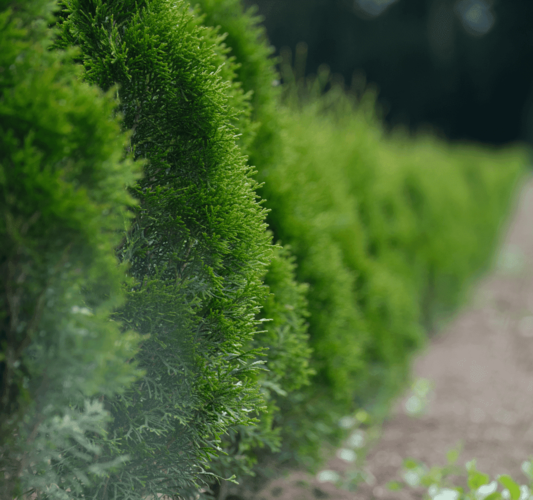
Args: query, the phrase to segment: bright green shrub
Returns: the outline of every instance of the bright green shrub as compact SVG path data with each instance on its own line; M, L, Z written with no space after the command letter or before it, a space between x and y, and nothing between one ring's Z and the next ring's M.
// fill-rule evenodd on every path
M313 89L298 88L299 98L289 92L286 111L279 113L283 146L280 163L270 167L265 177L264 196L271 211L269 221L276 236L291 245L298 262L297 278L310 284L309 297L311 343L314 353L311 366L318 371L308 395L302 392L284 414L289 447L304 455L316 455L320 441L334 437L334 416L352 411L356 404L383 415L391 398L407 381L410 356L424 341L424 328L427 332L458 304L469 284L490 261L496 237L518 178L525 163L525 155L521 150L485 151L476 146L449 145L430 136L408 137L386 136L379 125L372 96L368 93L360 102L354 101L337 88L320 97ZM342 324L343 315L351 320Z
M98 397L112 397L140 375L132 361L138 339L109 316L123 301L124 266L118 266L114 251L126 222L125 209L135 203L124 187L135 180L133 165L124 155L124 146L128 138L120 132L120 123L113 116L115 105L114 98L78 81L78 71L71 61L72 55L49 52L52 2L32 0L23 2L0 1L0 183L0 498L9 499L25 494L50 499L74 498L90 482L94 483L125 458L118 455L111 462L99 459L103 449L94 442L104 439L108 415Z
M470 282L489 264L499 230L508 210L509 201L526 162L525 152L519 148L499 150L471 145L450 145L428 134L421 134L413 139L398 131L392 138L381 135L375 118L359 113L360 119L353 118L342 126L347 132L343 142L353 146L347 162L355 167L348 171L353 193L359 198L359 211L368 234L368 251L378 261L388 264L417 294L422 324L430 334L442 319L461 303ZM351 106L346 102L339 107ZM370 128L374 133L368 134Z
M312 370L307 367L310 356L305 318L309 315L304 297L307 287L296 282L296 268L294 260L287 249L281 249L275 256L269 268L265 281L271 292L261 314L266 332L255 337L254 346L264 349L267 372L263 372L260 383L267 400L268 411L260 415L260 424L255 427L241 427L231 432L225 446L230 455L219 458L220 463L212 465L224 471L226 476L231 470L241 477L243 472L251 472L249 467L257 457L279 449L281 443L287 440L284 418L285 410L280 412L280 408L290 407L300 388L308 383ZM237 64L236 77L244 91L251 94L251 127L241 121L240 129L243 134L240 144L249 156L250 163L258 169L257 178L263 179L270 166L278 161L281 153L277 110L279 102L278 78L270 56L273 50L268 44L264 31L253 9L245 10L239 0L199 0L198 4L201 22L218 29Z
M251 345L262 353L262 357L268 370L262 372L258 380L266 402L266 412L258 413L259 423L254 426L241 426L232 428L224 440L224 449L228 455L222 455L213 461L211 466L220 476L228 477L235 473L241 481L246 474L255 474L263 467L253 467L259 459L278 451L284 436L284 416L279 407L290 406L295 395L301 387L307 385L313 372L309 365L311 353L308 343L307 325L305 318L308 314L306 296L307 286L297 283L295 279L295 261L288 248L277 247L264 280L270 292L264 302L260 317L264 330L258 332Z
M209 480L206 469L219 448L221 436L239 425L250 424L254 413L264 405L259 393L256 354L251 348L259 306L267 291L261 281L272 252L250 170L236 144L235 127L241 111L233 105L240 90L218 74L223 51L213 30L200 27L185 3L160 0L141 2L110 2L99 4L82 1L67 2L70 13L63 24L63 44L80 45L87 80L104 88L117 84L126 126L132 130L131 146L136 158L146 158L144 177L132 190L139 203L135 220L119 251L122 258L130 262L134 284L129 288L127 304L118 315L128 326L145 336L137 360L147 375L121 398L107 401L114 417L107 449L110 457L127 452L131 458L128 466L84 494L90 498L138 498L160 494L185 496L197 494L199 483Z
M357 198L352 194L346 176L345 153L336 140L332 126L335 120L333 116L321 115L314 105L302 109L288 108L282 114L283 161L270 169L264 188L264 195L271 210L270 220L276 236L290 244L298 260L298 279L309 283L310 325L311 345L314 351L312 367L318 370L311 390L300 395L297 403L286 413L287 444L301 455L318 458L321 442L339 435L336 423L340 417L354 410L356 402L360 405L368 402L366 385L378 370L381 382L385 374L398 381L398 371L405 368L407 354L420 340L420 328L409 329L409 321L414 314L403 284L383 266L369 257L366 252L366 231L359 218ZM379 355L387 357L387 372L380 372ZM382 350L385 354L373 353L376 360L364 355L373 348Z
M421 260L426 264L425 274L427 282L422 284L421 298L426 327L431 331L443 316L460 303L467 284L489 264L499 231L506 215L511 195L526 163L525 151L519 148L500 150L488 147L484 149L471 145L446 146L429 136L420 136L410 151L405 148L401 139L394 140L391 152L408 172L405 184L411 206L419 220L417 240L411 242L408 252L418 248ZM431 160L432 169L426 168Z
M264 305L263 319L274 319L265 323L267 334L257 337L255 344L265 349L267 366L271 370L263 374L262 383L263 390L267 391L267 400L271 402L268 413L262 415L260 426L243 428L231 435L227 448L232 456L242 457L246 464L251 464L259 452L258 447L266 445L271 450L277 450L281 443L286 451L296 447L304 449L302 438L310 427L317 423L309 413L310 423L301 426L298 420L306 416L306 408L303 404L304 398L299 389L308 379L308 373L302 378L294 368L305 366L310 352L304 335L303 320L308 314L301 299L297 299L296 290L300 290L303 298L303 286L296 283L294 273L299 270L285 255L285 251L274 259L265 280L273 293ZM218 28L238 65L236 74L245 92L251 92L252 127L247 130L253 134L252 140L245 140L251 163L258 169L257 178L263 181L274 164L279 162L282 155L280 132L281 125L278 114L279 99L278 76L269 57L273 51L267 42L264 30L252 9L245 10L239 0L198 0L202 23ZM231 469L231 459L223 457L219 466L226 471ZM288 416L295 405L299 407L295 420ZM292 297L297 300L288 303L286 297ZM311 437L316 452L316 439ZM342 301L341 294L335 298Z
M246 148L250 158L250 163L259 169L259 178L262 178L262 173L271 163L276 162L279 154L279 123L277 117L277 111L279 100L279 77L275 71L272 56L274 49L269 45L264 27L260 25L261 18L255 14L255 7L244 9L241 0L193 0L191 4L199 6L203 24L218 28L221 35L225 36L224 42L230 49L230 53L237 63L236 78L242 85L244 91L251 94L251 115L253 123L253 137Z

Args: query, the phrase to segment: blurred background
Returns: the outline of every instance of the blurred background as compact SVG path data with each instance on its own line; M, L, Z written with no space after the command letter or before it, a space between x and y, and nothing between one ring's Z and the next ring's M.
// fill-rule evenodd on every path
M285 48L302 52L307 48L306 74L316 73L320 65L327 64L332 73L342 75L347 86L361 87L364 81L377 87L384 120L391 126L402 124L414 130L427 125L451 139L463 139L495 144L501 144L523 139L533 144L533 0L245 0L248 5L257 5L277 55Z

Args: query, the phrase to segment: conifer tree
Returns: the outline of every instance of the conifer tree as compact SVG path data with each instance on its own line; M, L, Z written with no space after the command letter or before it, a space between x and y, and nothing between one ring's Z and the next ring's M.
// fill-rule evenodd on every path
M250 167L235 143L240 110L232 104L242 91L221 76L220 62L224 51L214 30L200 26L186 4L169 0L93 2L78 0L65 2L66 9L59 46L77 45L81 49L86 80L105 89L118 83L120 104L126 127L132 130L131 148L136 158L146 159L143 178L132 190L139 203L134 222L119 250L121 258L131 263L130 273L135 283L128 288L128 301L118 314L124 323L145 337L136 359L147 375L121 398L106 400L114 418L107 447L109 458L126 453L132 457L127 467L85 493L86 498L140 499L150 495L195 496L202 481L210 481L206 467L219 448L220 436L235 426L251 423L253 411L262 408L256 373L262 362L250 345L258 326L256 316L266 291L261 281L272 252Z
M295 166L299 145L291 136L285 116L290 113L298 123L300 116L298 108L289 110L282 100L282 94L290 93L291 85L282 92L272 56L273 48L269 46L265 31L253 9L245 9L241 0L196 0L204 23L218 28L240 67L235 70L244 90L251 93L251 117L254 122L254 138L249 147L251 160L258 170L257 177L264 184L261 190L270 211L268 221L276 239L290 245L295 257L294 279L309 285L306 297L310 305L308 318L310 339L308 344L315 350L309 361L310 368L316 373L309 387L296 387L284 398L277 398L279 409L274 417L284 457L298 457L308 464L318 459L322 439L331 439L338 432L337 419L353 409L354 389L359 386L364 373L361 357L363 345L367 337L365 325L358 310L356 287L356 274L346 264L341 248L331 236L326 223L335 217L321 213L330 184L333 190L342 191L337 179L329 180L329 171L323 168L323 178L310 180L306 175L307 164ZM351 232L354 254L361 250L362 232L358 226ZM356 204L344 205L345 213L337 215L351 222L355 216Z
M124 266L119 267L114 251L126 222L126 209L135 203L124 188L135 181L133 162L123 155L127 138L114 114L115 99L79 81L71 53L49 52L52 32L46 26L51 22L54 3L47 0L30 0L24 3L3 0L0 6L0 199L0 498L29 498L66 499L79 495L83 488L94 483L125 458L118 455L111 461L98 459L103 449L95 443L95 438L104 439L108 416L100 399L120 392L140 374L131 361L138 341L135 334L123 330L119 322L111 319L112 310L123 302Z
M234 57L237 64L235 71L237 81L241 83L244 92L250 93L251 117L253 124L253 136L249 142L248 150L250 161L258 170L259 179L263 179L268 166L278 161L280 152L278 109L280 94L280 78L275 68L274 48L269 44L266 32L254 7L245 8L241 0L194 0L190 3L199 7L203 24L217 28L224 37L224 43L230 50L229 54Z
M303 386L308 385L314 371L310 366L311 352L308 335L307 285L298 282L296 260L288 247L277 249L265 277L270 293L260 314L264 330L254 338L254 345L263 350L263 358L268 371L262 372L259 382L267 402L267 411L259 415L260 421L257 426L242 426L231 431L225 439L225 449L229 455L222 455L213 463L213 467L222 472L233 471L241 481L245 473L257 474L264 470L264 464L251 468L257 459L280 450L284 440L285 427L280 407L290 407L292 398ZM197 5L200 22L218 30L231 57L237 64L235 68L235 78L250 97L249 124L242 120L238 123L241 134L240 145L249 156L250 163L258 169L257 178L262 179L273 163L279 160L280 149L278 111L280 93L276 73L271 56L273 48L268 45L266 34L252 8L246 10L239 0L202 0L191 3Z

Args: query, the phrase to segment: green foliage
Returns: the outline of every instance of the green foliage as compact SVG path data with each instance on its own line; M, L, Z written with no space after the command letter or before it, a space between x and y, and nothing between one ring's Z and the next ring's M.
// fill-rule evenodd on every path
M298 281L310 283L309 308L312 312L309 318L311 336L334 339L327 345L315 338L313 345L316 354L313 368L324 374L322 365L327 364L330 370L341 374L336 382L338 389L333 399L344 401L338 409L316 386L302 391L295 391L279 401L281 413L274 418L284 446L283 456L292 455L289 450L299 449L302 455L317 454L320 441L324 436L323 427L337 430L336 420L341 417L352 398L354 374L360 369L360 340L354 339L352 333L361 329L352 294L355 279L342 263L342 257L323 228L330 222L324 219L313 230L306 233L306 227L314 224L313 213L300 214L302 232L292 227L282 232L277 221L285 215L275 201L276 187L269 184L285 181L276 176L287 155L294 156L287 139L283 145L283 138L291 134L293 130L284 130L286 124L280 116L279 91L274 85L279 78L273 68L273 61L267 59L271 52L257 18L252 11L245 11L240 1L230 0L200 0L199 4L206 24L220 27L220 32L227 34L226 42L240 66L236 77L241 80L245 91L252 91L252 118L255 122L256 135L249 148L251 161L258 167L258 178L266 183L262 190L269 208L273 209L268 219L277 239L290 244L298 262L296 270ZM294 196L291 207L298 206L309 193L307 179L298 177L291 171L288 176L294 188L291 192ZM316 407L305 403L311 398L316 401L326 398L329 407L317 414ZM333 190L343 188L331 178L327 185ZM343 215L351 212L356 217L354 207L343 207ZM302 250L312 254L308 259L301 256ZM323 186L315 186L315 190L318 194ZM350 368L345 369L341 363L349 364ZM344 350L347 356L338 356ZM334 199L338 194L332 193Z
M338 435L335 420L361 406L384 416L389 400L408 382L410 356L424 341L424 331L431 332L441 319L458 305L470 283L490 262L495 241L512 193L525 163L523 150L489 151L466 145L450 146L430 136L408 137L397 134L389 137L384 134L376 117L374 97L369 92L358 100L349 97L337 86L321 97L316 89L319 83L288 89L285 110L279 112L280 134L283 145L280 162L266 172L263 194L271 211L269 220L276 237L290 244L298 262L297 279L310 285L308 296L310 307L309 327L313 356L311 366L318 372L313 381L313 390L292 399L292 406L286 414L287 443L297 454L318 457L319 443ZM320 74L323 83L329 77Z
M203 24L218 28L220 33L225 37L224 42L230 49L230 53L237 63L236 78L242 85L244 91L251 94L251 116L253 124L253 137L246 150L250 156L250 163L258 168L260 179L264 169L277 160L279 153L279 135L277 113L279 98L279 77L274 69L273 48L269 45L264 28L260 23L261 18L255 14L255 7L244 9L241 0L195 0L190 2L199 6L202 15L201 20Z
M257 332L250 346L260 351L268 371L262 371L258 379L266 404L266 411L258 414L259 422L254 426L241 426L232 428L224 440L223 448L227 453L213 461L212 468L225 478L235 473L241 481L245 474L255 474L254 466L258 459L279 451L284 431L284 418L280 408L292 404L292 398L302 386L307 385L313 372L309 365L311 353L308 343L307 324L304 319L308 314L306 297L307 286L297 283L295 279L295 262L289 248L276 247L273 257L264 280L270 292L263 303L263 307L260 316L264 330Z
M361 212L366 215L371 250L379 260L389 262L401 272L402 280L411 282L417 293L424 326L430 332L440 325L441 319L460 304L468 285L490 262L498 233L506 215L510 198L526 163L525 152L518 148L503 150L465 145L450 146L430 135L420 135L413 140L398 132L391 140L375 143L374 153L361 160L367 163L386 166L374 169L373 178L362 179L354 176L353 182L361 192ZM404 269L400 269L400 258L404 263Z
M382 296L387 296L389 289L400 289L391 313L397 329L401 329L405 315L415 316L401 283L376 262L371 262L365 254L364 243L365 235L359 219L357 202L347 189L342 154L336 147L326 147L331 137L321 137L320 120L315 109L306 113L276 106L279 94L273 83L278 77L265 57L270 51L256 17L249 10L246 14L239 1L201 0L199 4L205 16L203 22L220 27L220 33L227 33L226 41L241 67L236 72L245 90L252 90L252 118L259 122L256 139L250 148L252 161L257 165L259 179L265 182L262 192L270 209L269 222L277 238L291 245L298 261L297 276L299 281L309 283L310 331L314 352L313 367L317 372L312 389L296 392L280 403L282 411L278 421L285 448L282 456L291 456L296 449L300 456L314 456L317 460L321 441L327 437L340 436L336 423L340 417L353 409L354 396L362 403L363 385L367 394L379 387L384 373L400 383L398 372L405 371L406 359L389 342L388 357L397 367L366 366L361 357L370 327L362 318L358 308L357 278L364 268L375 277L367 286L372 287L373 300L369 307L372 311L368 319L384 331L375 335L386 335L388 326L380 322ZM313 166L300 156L307 150ZM420 335L419 330L414 333L416 344ZM275 150L267 155L261 148ZM370 385L369 378L377 379L377 383ZM346 258L350 259L351 267L347 265Z
M522 469L528 480L528 484L519 484L509 475L499 475L491 481L490 476L476 469L476 460L472 460L466 463L464 469L456 464L460 454L461 446L448 452L448 464L442 467L437 466L429 468L423 463L410 459L404 461L404 468L401 481L395 481L388 484L389 489L396 490L407 488L416 488L424 490L424 500L531 500L533 496L533 464L532 460L527 460L522 463ZM456 486L459 478L468 488Z
M271 209L270 222L277 237L291 244L298 261L298 280L309 283L310 323L311 345L314 351L313 366L317 371L312 390L300 393L285 413L286 445L302 455L317 459L322 440L340 436L336 422L354 409L354 399L362 396L362 389L377 368L363 358L372 334L384 336L389 326L377 323L382 316L381 301L391 300L388 294L392 278L377 263L371 261L365 251L365 230L359 218L357 198L350 193L345 170L347 166L345 153L335 142L334 117L319 116L315 105L302 109L288 107L280 114L283 148L280 162L269 169L264 189L264 195ZM361 309L361 281L363 273L371 275L375 280L365 285L372 288L372 302L368 302L366 320ZM404 363L405 355L395 346L390 347L383 341L374 344L390 351L390 371L394 370L394 363ZM401 305L395 309L398 326L403 328L401 303L407 298L405 293L397 293L391 297Z
M98 399L118 393L141 374L132 361L139 338L110 317L113 309L123 303L124 266L118 266L114 251L126 222L126 208L135 204L124 187L136 180L132 161L124 156L124 146L128 137L120 133L120 122L114 117L115 99L79 81L77 68L72 63L72 53L53 53L49 51L51 32L47 27L54 4L48 1L4 2L0 4L0 201L0 467L0 497L5 498L34 493L40 498L57 499L71 498L86 485L96 482L126 457L117 455L112 461L98 460L103 449L95 442L105 438L108 415Z
M151 495L196 495L200 482L209 480L207 467L218 451L222 436L234 427L250 424L264 404L259 391L258 352L252 346L260 304L267 292L261 281L271 254L270 235L265 231L264 212L258 203L251 171L236 144L236 124L241 117L239 87L223 78L231 73L219 68L225 52L215 31L200 26L185 3L160 0L137 3L119 2L94 3L78 1L66 2L69 14L64 23L60 45L80 45L87 80L105 88L119 83L120 106L127 128L132 129L131 147L136 158L146 158L144 177L132 190L139 203L134 223L118 253L129 262L134 284L129 286L127 303L118 315L125 324L145 336L137 360L147 375L122 397L106 401L114 417L106 450L111 457L127 452L131 458L128 466L84 494L89 498L139 499Z
M290 247L277 247L264 281L269 288L270 293L263 305L262 316L266 319L265 330L259 333L254 340L258 347L268 346L267 365L271 373L263 385L270 395L277 394L281 396L296 389L308 383L308 378L313 372L309 366L310 348L306 345L308 339L305 319L309 314L307 307L306 293L308 286L295 281L296 266L295 259L290 252Z
M270 456L270 452L279 450L281 442L287 439L284 415L294 403L293 398L298 396L298 390L309 383L309 377L315 371L308 366L311 353L308 343L306 319L308 315L305 295L308 286L296 282L296 262L287 247L277 251L265 277L265 284L269 286L271 293L263 304L261 316L265 330L255 337L253 346L264 350L267 372L263 372L259 381L267 402L267 411L259 416L261 422L255 427L240 427L232 431L227 439L225 448L229 454L220 458L212 467L227 472L232 471L241 478L243 472L254 473L250 467L258 457ZM239 128L243 135L240 144L249 156L249 162L259 170L257 177L261 180L272 164L278 161L281 153L279 131L280 124L277 117L279 100L278 77L270 57L273 49L268 45L264 31L253 9L244 9L240 0L199 0L198 4L201 23L218 29L236 63L236 77L245 92L251 95L251 120L248 124L241 120Z

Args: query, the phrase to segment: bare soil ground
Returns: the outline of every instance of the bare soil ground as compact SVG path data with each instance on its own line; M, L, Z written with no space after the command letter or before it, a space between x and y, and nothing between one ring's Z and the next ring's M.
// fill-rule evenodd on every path
M522 190L514 215L501 247L499 262L494 269L476 288L470 301L439 335L435 337L414 362L413 376L427 379L434 385L425 414L416 418L406 413L404 402L409 395L398 401L390 417L383 425L380 438L370 449L365 467L371 479L354 491L341 490L330 482L319 481L317 477L297 472L272 482L248 500L311 500L315 498L328 498L334 500L414 500L422 497L409 491L391 492L384 485L397 478L404 458L411 457L431 465L445 465L447 451L462 440L464 446L458 464L476 457L479 470L493 475L507 473L520 480L526 480L520 470L521 462L533 455L533 182L529 181ZM354 465L334 456L323 468L346 474Z

